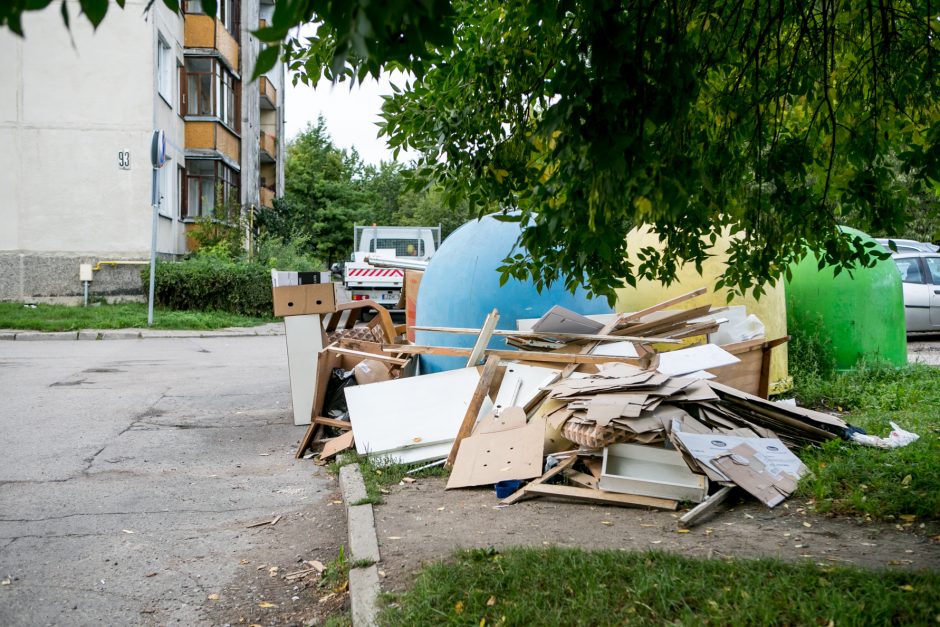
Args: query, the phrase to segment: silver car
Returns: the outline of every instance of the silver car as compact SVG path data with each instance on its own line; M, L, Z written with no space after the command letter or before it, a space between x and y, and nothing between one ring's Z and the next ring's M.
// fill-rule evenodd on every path
M919 253L897 253L892 256L902 278L906 326L907 332L940 331L940 253Z
M937 252L940 247L930 243L907 239L889 238L876 238L876 242L883 246L889 252L893 252L889 246L889 242L894 242L896 248L898 253L919 252Z

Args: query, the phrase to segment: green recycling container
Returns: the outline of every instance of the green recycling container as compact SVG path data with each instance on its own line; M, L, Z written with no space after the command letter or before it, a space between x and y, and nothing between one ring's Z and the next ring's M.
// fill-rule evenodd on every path
M809 336L816 336L837 370L854 370L861 360L886 363L899 367L907 364L906 332L901 277L892 259L878 261L873 268L858 267L849 272L844 270L837 277L832 266L818 270L818 257L809 254L804 260L791 266L792 278L786 282L787 326L791 334L799 333ZM865 241L874 241L868 235L849 227L840 227L844 233L861 236Z

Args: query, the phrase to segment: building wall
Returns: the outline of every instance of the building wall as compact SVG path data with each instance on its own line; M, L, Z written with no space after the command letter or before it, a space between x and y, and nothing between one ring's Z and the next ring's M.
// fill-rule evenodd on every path
M0 300L75 301L83 292L78 276L79 263L122 262L98 266L90 294L112 297L144 296L139 278L140 263L149 258L153 230L151 144L153 129L162 129L166 135L167 163L158 173L157 254L171 258L187 253L186 225L180 211L185 182L179 171L186 166L187 126L181 110L179 70L174 66L159 90L160 40L170 47L165 61L182 68L185 62L185 20L158 0L145 14L148 0L128 0L123 11L113 4L97 32L81 17L77 0L66 0L72 18L71 31L65 30L59 10L28 12L24 17L25 40L0 28L0 146L0 186L7 191L6 202L0 204ZM228 56L237 55L241 82L241 137L227 131L215 153L234 155L234 163L241 165L241 202L258 205L260 111L257 82L249 81L260 45L248 32L258 27L259 0L244 0L241 8L242 34ZM129 168L119 165L119 153L130 154ZM272 75L284 75L281 65ZM282 172L277 190L283 191Z

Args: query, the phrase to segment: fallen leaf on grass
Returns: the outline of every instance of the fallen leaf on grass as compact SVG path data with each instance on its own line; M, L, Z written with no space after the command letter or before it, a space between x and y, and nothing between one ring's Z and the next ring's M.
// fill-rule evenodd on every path
M417 480L411 477L406 477L402 478L401 483L408 483L408 484L416 482Z
M11 585L13 583L12 582L11 578L7 577L0 581L0 585L5 586Z
M916 515L900 515L899 517L903 520L907 522L914 522L916 519Z
M398 536L388 536L387 539L392 540L399 540L403 538L399 536Z
M900 587L901 590L909 592L913 592L914 591L914 587L910 584L906 584L901 586Z
M455 604L454 609L457 614L458 614L462 613L464 609L464 605L462 601L459 601Z
M442 506L442 507L437 508L437 511L443 511L447 508Z
M331 504L341 504L344 502L341 500L335 500L331 501Z
M600 522L602 523L601 524L608 526L610 526L614 524L610 521L608 520L604 520Z
M279 607L276 604L267 601L263 601L258 603L258 607L266 609Z
M497 600L495 596L490 596L486 603L487 606L493 606L496 604Z
M215 601L219 600L220 597L219 594L214 593L207 596L208 600Z
M803 524L803 526L808 528L812 527L812 524L804 521L802 524Z
M908 474L902 479L901 484L902 485L906 486L910 484L912 480L912 475Z
M677 533L690 533L690 530L688 529L679 529L678 528Z
M318 560L312 560L307 562L311 567L315 568L318 572L322 573L325 569L324 564Z
M152 577L156 576L159 573L155 572L153 572L145 575L145 577L149 578Z

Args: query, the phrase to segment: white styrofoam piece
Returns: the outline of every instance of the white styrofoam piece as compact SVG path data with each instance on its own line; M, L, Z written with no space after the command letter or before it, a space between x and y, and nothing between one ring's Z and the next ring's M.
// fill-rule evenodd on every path
M638 358L639 356L633 343L628 341L621 341L619 342L611 342L601 344L591 351L592 355L625 357L630 358Z
M722 366L738 363L740 359L716 345L712 344L705 344L678 350L661 353L658 369L660 373L676 376Z
M359 453L380 456L392 452L407 457L421 457L417 461L435 458L426 456L429 445L446 444L448 450L459 429L481 376L475 367L392 380L347 388L345 392L350 419L355 434L356 448ZM492 402L485 396L480 416L492 410Z
M512 406L523 407L537 395L541 388L553 382L560 375L558 370L549 368L509 363L506 367L504 377L493 405L497 411ZM515 392L517 384L521 381L522 385L514 403L512 398Z
M598 485L601 490L646 496L679 500L686 500L697 503L703 501L708 491L707 478L703 475L692 472L682 457L677 451L642 445L628 444L616 444L604 448L601 476Z
M317 385L317 361L316 357L323 347L322 338L322 327L319 313L284 317L291 394L294 425L310 425L315 392Z

